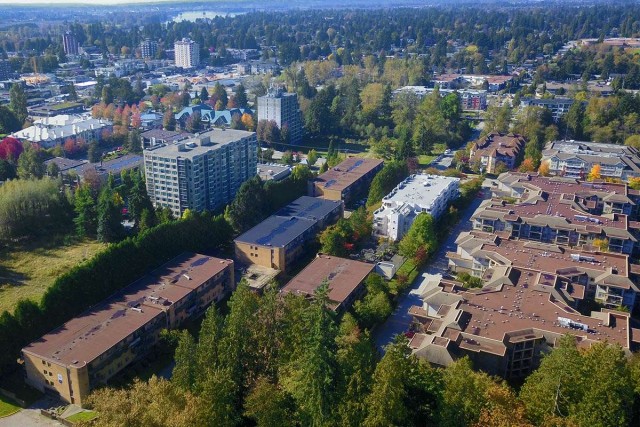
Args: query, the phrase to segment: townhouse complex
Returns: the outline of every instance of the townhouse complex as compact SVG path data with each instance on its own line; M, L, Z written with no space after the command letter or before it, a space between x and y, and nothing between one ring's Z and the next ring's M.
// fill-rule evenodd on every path
M22 351L27 383L45 393L71 403L82 405L92 389L105 383L128 365L144 356L158 342L161 330L178 328L186 320L201 314L212 303L218 302L235 288L233 261L191 253L184 253L128 286L114 295L28 345Z
M413 174L404 180L382 199L382 206L374 212L373 234L379 237L384 237L396 241L400 240L409 229L418 215L423 212L431 215L436 219L446 211L449 202L458 196L459 179L445 176L420 174Z
M12 137L38 144L43 148L51 148L55 146L64 144L67 139L71 139L75 141L81 138L88 142L92 140L100 141L104 132L111 132L113 128L112 123L107 120L93 118L88 114L79 114L73 115L63 114L50 117L46 117L34 120L33 125L11 134Z
M558 339L567 334L575 336L579 347L588 347L597 342L617 344L630 353L640 347L640 329L629 313L640 304L639 293L640 266L632 262L630 256L636 252L639 226L637 219L640 194L623 184L582 182L575 179L540 176L536 174L506 173L498 177L491 199L484 201L471 218L473 230L460 233L456 241L457 251L448 251L449 269L453 274L467 274L481 279L481 288L471 288L459 281L433 276L424 282L419 291L422 302L409 310L416 333L409 344L415 354L437 365L446 366L462 356L468 356L476 367L490 374L511 378L524 377L539 365L541 355L552 350Z
M230 202L241 185L257 173L257 142L255 133L228 129L216 129L176 143L156 146L144 150L144 159L147 191L155 207L169 207L176 216L181 216L186 209L198 211L216 209Z
M586 179L594 166L599 165L601 178L619 179L625 181L640 176L640 154L637 148L629 146L614 144L574 141L554 141L547 143L542 155L542 161L548 163L550 174L572 178Z
M526 141L521 135L513 134L490 133L486 136L474 142L471 147L470 152L470 163L478 163L481 167L483 172L490 173L495 173L499 164L503 164L507 169L511 169L515 168L523 153Z

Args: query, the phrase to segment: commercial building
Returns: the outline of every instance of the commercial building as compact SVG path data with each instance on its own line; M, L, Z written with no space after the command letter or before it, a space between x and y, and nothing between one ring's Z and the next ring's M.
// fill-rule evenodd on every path
M141 56L144 59L152 59L156 57L158 47L158 43L154 41L149 39L145 39L145 40L141 42L140 46Z
M35 120L33 125L10 135L16 138L34 143L38 143L42 148L49 148L62 144L69 138L76 140L82 138L86 141L95 140L99 141L102 137L103 132L110 132L113 128L111 121L100 119L95 119L86 113L81 115L58 115L51 117L46 117Z
M174 43L175 61L176 67L187 68L193 68L198 66L200 62L200 45L194 41L184 37L183 39Z
M283 287L280 292L284 294L291 293L309 298L313 298L317 289L326 281L329 288L328 297L331 309L340 313L349 309L355 301L361 297L365 290L364 283L365 279L374 269L375 265L338 257L319 254L313 261Z
M546 273L549 277L554 276L568 285L558 289L574 308L583 300L595 301L609 308L626 307L631 311L638 302L640 265L631 264L628 255L598 251L595 247L588 251L555 244L534 242L501 237L497 235L473 230L461 233L456 241L458 252L448 252L449 269L456 273L465 272L489 281L499 268L512 267Z
M554 177L543 177L536 174L506 173L499 177L493 198L482 203L472 216L473 229L488 232L499 232L509 237L588 249L597 245L606 245L609 252L628 254L633 253L639 239L640 225L637 221L638 192L627 188L625 184L583 182L573 179Z
M266 267L286 271L305 251L305 244L315 238L317 233L342 217L343 207L342 201L325 200L306 196L302 196L296 200L234 240L236 259L246 264L256 264Z
M275 121L281 130L284 126L288 127L290 138L289 144L299 144L302 140L303 133L302 122L302 114L298 103L297 94L285 92L283 88L270 88L266 95L258 98L258 121L264 120L271 121Z
M333 168L313 179L309 183L309 196L316 197L321 197L330 200L342 200L346 203L352 200L354 196L358 196L368 190L368 187L375 176L383 168L383 161L379 159L374 159L358 158L352 157L345 160Z
M128 365L142 357L156 344L163 329L177 328L186 320L202 313L209 304L218 302L235 288L233 261L190 253L184 253L102 302L28 345L22 351L27 383L39 390L68 402L83 405L91 390L105 383Z
M147 193L156 207L169 207L176 216L181 216L186 209L198 211L214 210L230 202L241 185L256 174L257 164L257 142L255 133L243 131L222 129L205 132L190 139L167 145L162 145L145 149L144 157Z
M432 175L414 174L407 178L383 198L381 207L374 212L374 219L373 232L376 236L388 238L395 241L400 240L409 229L417 216L421 213L428 213L436 219L445 212L450 201L458 196L459 178Z
M470 163L480 163L483 172L490 173L495 173L498 166L501 162L507 169L513 169L524 152L526 141L521 135L509 133L510 134L490 133L472 144L470 151Z
M530 106L545 108L551 111L553 119L557 122L562 116L568 113L569 109L574 102L572 99L566 98L543 99L527 98L523 98L521 101L521 108L524 108Z
M586 179L595 164L600 166L600 174L602 179L611 178L627 181L631 178L640 177L640 152L636 148L624 145L574 141L554 141L547 144L542 154L542 161L549 164L549 173L572 178Z
M475 367L489 374L510 378L523 378L539 365L541 355L550 351L562 336L569 334L575 337L580 348L587 348L598 342L620 345L627 353L637 349L640 341L640 330L633 328L629 314L604 308L584 316L573 308L564 290L571 285L558 276L529 269L508 267L496 267L482 289L465 289L460 282L442 280L434 286L430 284L421 289L422 304L411 307L409 313L414 320L413 327L416 331L409 344L417 356L437 365L446 366L463 356L469 357Z
M66 32L62 37L63 47L65 55L78 55L79 51L79 44L75 36L70 32Z

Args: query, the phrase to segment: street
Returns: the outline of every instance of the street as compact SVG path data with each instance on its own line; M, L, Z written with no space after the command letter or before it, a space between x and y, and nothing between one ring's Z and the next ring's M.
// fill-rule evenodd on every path
M411 321L411 317L408 313L409 308L414 305L422 305L422 301L414 291L418 289L422 281L422 274L426 273L431 274L442 274L446 272L448 263L446 256L447 251L456 251L455 241L460 232L471 230L471 225L470 218L473 213L479 206L483 199L475 198L468 208L461 215L461 220L451 232L447 238L440 246L438 250L426 265L420 274L405 293L399 297L397 308L385 322L374 330L373 337L377 348L382 354L384 351L384 347L392 341L396 335L407 331Z

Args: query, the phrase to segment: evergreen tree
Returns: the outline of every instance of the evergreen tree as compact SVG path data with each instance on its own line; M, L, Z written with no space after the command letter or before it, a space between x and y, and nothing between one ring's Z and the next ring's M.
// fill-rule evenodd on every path
M172 372L171 380L174 385L185 391L190 391L194 389L196 377L196 342L188 331L184 330L179 333L178 344L174 355L175 365Z
M135 153L142 153L142 140L139 131L135 129L130 131L128 135L127 143L127 147L130 152Z
M98 201L98 214L97 237L100 242L113 242L117 241L123 236L124 230L121 222L122 217L118 201L119 195L113 191L110 185L105 185L100 194Z
M18 121L21 125L24 124L28 116L27 105L27 97L21 84L12 84L9 95L10 97L9 108L15 115Z
M206 102L209 98L209 94L207 88L204 86L203 86L200 92L199 99L200 97L201 102Z
M238 87L235 95L236 101L238 108L243 108L243 109L248 107L248 100L245 86L241 83Z
M96 204L91 187L86 183L79 186L75 193L74 200L74 207L75 215L74 222L76 227L76 231L79 236L94 236L97 230L97 217Z
M42 160L40 150L33 148L30 143L25 143L25 149L18 159L17 166L17 174L22 179L38 179L43 177L46 170Z

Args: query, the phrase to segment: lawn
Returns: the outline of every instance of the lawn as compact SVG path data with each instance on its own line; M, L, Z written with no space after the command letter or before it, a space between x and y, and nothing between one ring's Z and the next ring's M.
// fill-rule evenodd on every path
M429 167L430 163L438 156L432 155L419 155L418 157L418 161L419 165L421 168L425 168Z
M0 394L0 418L8 416L20 411L20 407L4 396Z
M52 239L48 238L17 243L10 243L0 247L0 312L6 309L12 311L18 300L22 298L27 298L38 302L41 296L57 277L79 263L92 257L106 245L90 240L65 242L61 239Z
M82 411L84 412L79 412L66 418L67 421L74 423L86 421L89 421L97 417L99 415L94 411Z

